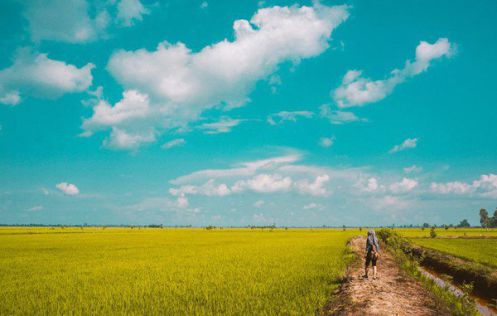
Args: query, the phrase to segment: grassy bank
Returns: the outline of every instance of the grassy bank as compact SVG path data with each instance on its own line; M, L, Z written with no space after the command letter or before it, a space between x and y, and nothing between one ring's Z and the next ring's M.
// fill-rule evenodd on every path
M423 238L421 239L416 239L412 240L413 244L445 253L449 255L479 263L497 269L497 239L469 239L465 238L451 239L429 238Z
M451 314L463 316L466 315L479 315L472 300L467 293L461 297L457 297L448 289L439 287L435 282L424 275L419 270L419 258L416 254L412 252L412 246L408 240L393 230L387 229L380 229L378 233L379 238L386 244L388 248L394 255L402 269L422 282L423 286L433 294L435 298L441 306L449 308Z

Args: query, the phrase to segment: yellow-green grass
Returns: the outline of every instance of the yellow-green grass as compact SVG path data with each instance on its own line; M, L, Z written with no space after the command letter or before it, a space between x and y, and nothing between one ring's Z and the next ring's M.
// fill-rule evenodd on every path
M488 236L497 237L497 228L488 229L480 228L450 228L446 229L442 228L436 228L435 231L438 237L483 237ZM408 238L415 237L430 237L430 228L424 228L426 229L418 228L396 228L395 230L403 236Z
M412 239L412 242L417 245L450 254L462 258L497 268L497 239L473 239L456 238L452 239L426 238L421 238L417 239Z
M336 288L348 262L346 243L349 238L358 234L357 230L306 229L272 230L229 229L217 230L194 229L62 228L0 228L0 314L43 314L47 315L72 314L114 315L118 314L163 315L311 315L326 303L331 292Z

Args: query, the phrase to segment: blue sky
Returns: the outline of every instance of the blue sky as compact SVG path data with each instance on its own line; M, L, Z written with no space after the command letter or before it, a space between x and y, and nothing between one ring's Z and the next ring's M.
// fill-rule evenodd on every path
M483 0L477 6L467 1L395 1L303 2L285 1L85 1L3 1L0 5L0 121L0 223L90 224L241 225L376 225L434 223L457 223L464 218L478 225L478 211L482 206L493 212L497 204L497 97L495 93L497 65L497 3Z

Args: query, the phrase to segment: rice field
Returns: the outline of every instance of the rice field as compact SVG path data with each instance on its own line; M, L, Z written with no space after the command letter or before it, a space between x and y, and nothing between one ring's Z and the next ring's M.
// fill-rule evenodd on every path
M492 236L497 237L497 228L486 229L482 228L451 228L445 229L441 227L435 229L438 237L481 237ZM405 237L411 238L420 237L430 237L430 228L424 228L426 229L418 228L397 228L395 230Z
M0 315L43 314L47 315L72 314L113 315L117 314L164 315L249 315L311 315L325 304L336 287L351 256L347 253L346 243L349 238L358 234L358 230L306 229L224 229L208 230L202 229L56 228L0 228Z
M413 239L412 241L417 245L446 253L462 258L497 268L497 239L478 239L456 238L451 239L427 238L420 239Z

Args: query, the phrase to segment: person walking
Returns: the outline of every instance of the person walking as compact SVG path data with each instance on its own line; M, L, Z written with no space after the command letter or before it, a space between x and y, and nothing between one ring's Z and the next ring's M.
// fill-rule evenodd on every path
M373 269L373 279L377 279L377 260L379 256L380 247L379 242L374 230L370 229L368 232L366 243L365 267L365 275L362 277L366 279L368 278L368 267L371 261Z

